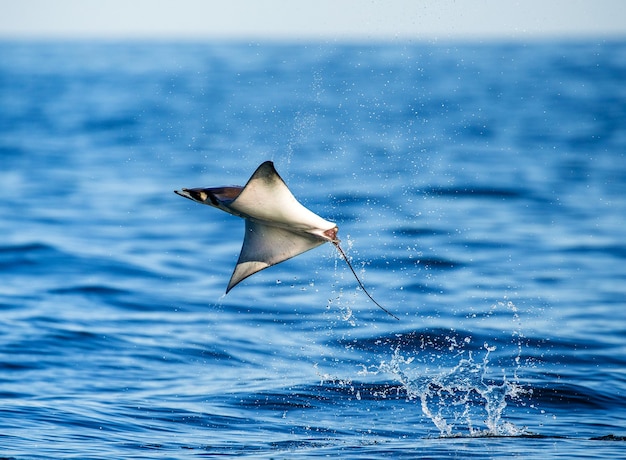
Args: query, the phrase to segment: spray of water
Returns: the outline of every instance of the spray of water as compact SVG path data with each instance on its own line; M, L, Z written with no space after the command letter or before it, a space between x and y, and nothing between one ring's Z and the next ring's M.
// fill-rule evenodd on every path
M481 347L470 348L472 337L458 338L452 334L441 338L435 343L423 340L418 350L403 351L402 343L393 345L391 357L377 365L362 369L361 374L390 374L400 383L408 401L418 402L424 416L432 421L442 437L467 436L520 436L526 431L502 419L508 401L519 399L526 393L516 376L520 366L521 342L521 332L517 330L512 333L513 341L505 346L501 354L505 355L512 351L507 360L513 366L506 367L502 366L496 371L491 367L492 356L498 348L485 342ZM509 302L501 305L511 309L517 315L513 305Z
M489 354L495 349L486 345L482 360L476 361L471 352L460 358L457 364L451 368L438 370L428 375L419 377L411 376L412 366L416 363L415 359L402 356L400 347L395 348L391 361L381 363L378 370L395 376L406 392L408 400L419 400L422 413L434 423L441 435L446 437L463 435L476 436L512 436L521 434L521 430L509 423L503 423L501 419L507 404L507 398L514 398L519 396L522 389L517 383L508 380L505 374L499 382L486 377L489 367ZM461 427L466 427L466 432L459 431Z

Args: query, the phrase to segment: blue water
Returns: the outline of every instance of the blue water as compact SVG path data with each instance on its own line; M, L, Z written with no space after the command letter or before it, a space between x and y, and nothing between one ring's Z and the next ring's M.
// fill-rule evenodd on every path
M205 458L229 456L257 458L615 458L626 454L626 41L574 43L486 44L425 43L374 45L325 44L163 43L0 43L0 455L9 458ZM367 299L330 243L251 277L223 296L244 236L242 220L174 195L174 188L243 185L255 168L269 158L301 203L339 226L341 242L372 295L401 319L396 322Z

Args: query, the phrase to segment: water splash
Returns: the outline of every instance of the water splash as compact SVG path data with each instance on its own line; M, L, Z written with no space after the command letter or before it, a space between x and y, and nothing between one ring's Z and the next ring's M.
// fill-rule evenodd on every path
M471 352L467 352L467 357L461 357L453 368L441 370L437 374L420 377L411 377L411 366L414 362L414 358L404 358L398 345L394 351L391 361L387 363L383 362L379 367L380 371L393 374L400 382L407 393L407 399L419 399L423 414L429 418L439 430L441 435L446 437L462 435L457 430L459 425L466 426L469 436L507 436L518 435L522 432L511 424L500 421L507 404L507 397L518 397L523 390L518 384L507 380L504 374L500 383L486 377L489 361L489 354L496 348L485 345L485 352L482 360L477 361Z
M497 347L486 343L473 350L466 349L472 342L471 336L461 339L453 334L442 336L435 342L422 339L418 351L404 351L402 342L392 347L393 353L389 360L362 370L359 374L390 374L400 383L408 401L418 401L423 414L433 422L442 437L471 436L518 436L526 433L524 429L502 419L508 401L520 399L527 392L519 383L517 376L522 348L520 330L515 330L512 334L515 351L510 358L511 367L502 366L496 373L490 366L492 354L496 353ZM510 303L502 304L513 311L516 319L517 313ZM500 365L502 360L495 360Z

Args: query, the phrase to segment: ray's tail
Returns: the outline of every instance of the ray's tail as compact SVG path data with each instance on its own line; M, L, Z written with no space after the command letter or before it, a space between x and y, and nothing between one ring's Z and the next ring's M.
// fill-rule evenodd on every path
M399 320L399 318L377 302L370 294L364 286L350 262L347 256L339 244L338 240L331 241L338 250L342 257L346 262L358 283L358 284L363 291L369 298L373 303L386 313L397 320Z

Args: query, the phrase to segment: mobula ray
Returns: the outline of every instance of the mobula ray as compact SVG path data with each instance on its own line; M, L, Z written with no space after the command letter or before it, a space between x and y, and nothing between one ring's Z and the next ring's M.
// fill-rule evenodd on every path
M379 304L369 293L361 282L340 245L340 241L337 237L338 229L337 225L324 219L306 208L298 202L279 175L271 161L266 161L258 167L244 187L236 186L183 189L174 193L196 202L215 207L245 220L245 235L239 258L226 290L226 294L241 281L257 272L314 248L326 242L330 242L336 247L355 277L362 290L381 309L394 318L400 319Z

